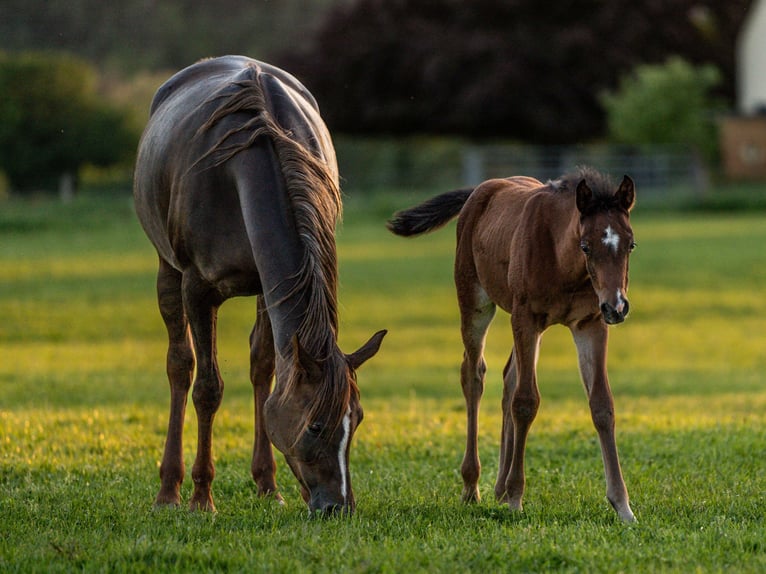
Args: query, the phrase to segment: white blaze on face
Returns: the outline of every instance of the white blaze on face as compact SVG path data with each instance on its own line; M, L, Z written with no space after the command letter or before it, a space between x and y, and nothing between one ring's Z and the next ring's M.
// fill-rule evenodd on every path
M620 238L618 234L614 232L610 225L605 230L602 243L607 246L611 247L614 253L617 253L618 248L620 240Z
M341 493L345 501L347 494L347 477L345 455L348 444L350 434L351 412L350 404L342 421L342 427L343 435L340 442L338 453L338 459L341 477Z

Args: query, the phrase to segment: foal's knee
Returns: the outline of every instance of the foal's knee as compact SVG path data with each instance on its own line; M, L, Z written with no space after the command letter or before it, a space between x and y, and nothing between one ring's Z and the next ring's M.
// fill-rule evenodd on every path
M614 408L608 405L601 406L597 405L591 405L591 412L593 424L598 432L611 432L614 428Z

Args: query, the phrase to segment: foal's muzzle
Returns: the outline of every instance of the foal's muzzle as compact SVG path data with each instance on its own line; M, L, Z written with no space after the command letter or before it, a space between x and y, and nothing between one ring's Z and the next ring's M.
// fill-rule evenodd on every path
M622 323L628 315L630 307L628 300L625 299L621 301L620 307L618 310L610 304L605 302L600 305L600 309L605 322L611 325Z

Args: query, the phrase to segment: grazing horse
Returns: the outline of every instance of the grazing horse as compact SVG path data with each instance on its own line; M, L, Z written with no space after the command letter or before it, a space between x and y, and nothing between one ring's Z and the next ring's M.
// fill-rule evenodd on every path
M503 421L499 468L494 495L514 510L521 510L525 483L524 462L526 438L539 406L536 366L542 333L553 324L565 324L572 332L578 353L580 370L589 401L592 418L600 440L606 478L608 499L624 522L634 521L619 462L615 438L613 400L607 377L606 362L608 325L622 322L630 310L627 298L629 254L635 246L628 215L635 202L634 182L626 175L617 189L607 177L591 169L585 168L544 184L528 176L488 180L475 188L448 192L394 215L388 226L397 235L413 236L439 228L459 213L454 274L461 319L461 331L464 349L460 380L467 406L467 444L461 470L464 483L463 500L477 502L480 465L477 440L479 404L484 388L486 365L483 355L486 334L497 305L511 314L514 345L503 373Z
M255 398L255 436L251 472L261 494L281 498L276 489L272 442L282 453L302 487L302 494L310 509L330 514L352 512L355 505L348 466L350 442L362 416L355 370L378 351L385 331L378 332L355 353L344 355L338 347L336 223L342 211L334 149L313 97L294 77L276 67L237 55L201 61L177 73L159 88L152 102L150 117L139 145L134 184L135 206L140 222L159 255L157 290L160 311L168 332L167 370L171 394L169 424L160 471L161 487L155 505L178 505L185 471L182 448L183 421L190 385L198 421L198 443L192 474L194 486L190 508L215 511L210 487L215 473L211 449L213 418L222 400L223 386L216 359L216 321L218 307L229 297L257 295L256 321L250 336L250 376Z

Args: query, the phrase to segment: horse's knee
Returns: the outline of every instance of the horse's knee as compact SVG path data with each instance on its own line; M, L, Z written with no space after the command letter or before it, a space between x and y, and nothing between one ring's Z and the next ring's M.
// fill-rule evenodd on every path
M198 411L202 409L209 412L216 412L221 403L223 394L223 384L218 378L198 378L194 382L192 396L195 407Z
M531 423L536 416L539 407L540 399L536 394L528 395L519 395L518 393L514 395L511 403L511 407L514 420L525 423Z
M193 352L186 346L172 346L168 351L166 365L167 376L174 381L178 380L186 383L188 388L190 381L189 377L195 366L195 360Z

